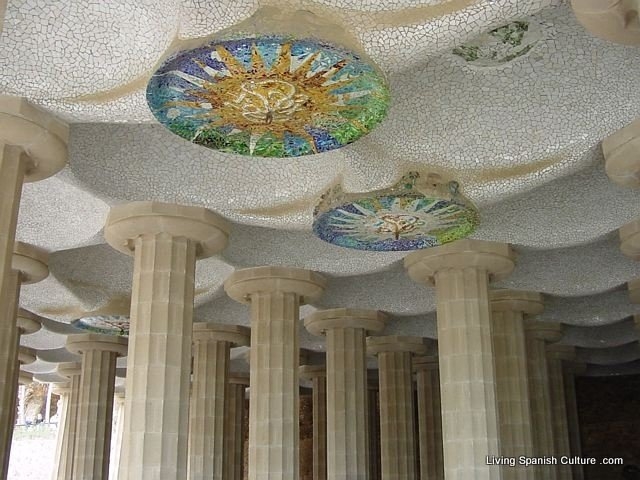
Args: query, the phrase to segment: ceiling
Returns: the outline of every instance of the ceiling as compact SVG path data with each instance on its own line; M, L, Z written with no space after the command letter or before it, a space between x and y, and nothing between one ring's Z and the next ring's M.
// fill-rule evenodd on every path
M309 268L328 275L329 288L316 304L303 308L303 315L323 307L355 307L385 310L393 317L386 332L436 338L434 291L412 282L402 268L402 253L363 252L335 247L316 239L311 232L312 210L324 190L340 182L347 192L362 192L391 186L409 169L437 173L460 182L463 191L480 209L481 223L473 238L512 243L519 257L515 272L497 286L543 292L547 308L540 319L567 324L562 343L577 345L580 358L596 366L597 374L639 370L640 348L632 316L640 314L640 305L630 304L626 282L640 277L640 263L620 254L617 228L640 216L640 190L617 186L606 177L600 141L640 116L640 49L602 41L586 32L565 2L545 0L313 0L113 0L108 2L24 0L9 0L0 41L0 92L24 97L70 123L69 164L58 176L25 186L16 238L49 250L51 275L41 283L23 287L21 305L47 318L44 330L23 338L22 343L40 350L40 360L24 369L45 373L53 370L53 361L72 358L60 350L71 328L66 323L91 311L129 299L133 262L104 243L102 228L110 206L133 200L152 200L206 206L234 222L229 246L222 254L198 263L195 320L248 325L248 309L226 297L221 284L237 268L270 264ZM345 148L311 156L282 159L245 157L213 151L184 141L156 123L145 103L145 83L163 58L195 39L209 36L245 19L264 6L308 11L331 20L354 37L388 77L393 99L388 119L372 133ZM479 44L489 31L516 20L526 22L528 50L505 62L473 62L453 52L465 45ZM322 340L302 331L302 346L321 351Z

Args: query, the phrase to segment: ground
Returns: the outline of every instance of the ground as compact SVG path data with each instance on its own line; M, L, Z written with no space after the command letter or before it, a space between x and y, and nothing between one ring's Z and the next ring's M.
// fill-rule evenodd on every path
M43 425L29 427L19 426L15 428L9 469L8 480L50 480L53 471L56 441L56 425Z

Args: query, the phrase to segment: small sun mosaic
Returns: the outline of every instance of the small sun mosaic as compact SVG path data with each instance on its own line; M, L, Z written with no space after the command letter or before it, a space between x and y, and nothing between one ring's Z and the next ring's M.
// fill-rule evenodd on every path
M477 37L473 40L454 48L453 53L463 59L470 65L477 67L494 67L502 65L527 54L532 50L541 38L541 33L538 23L526 21L515 21L494 29Z
M109 335L122 336L128 337L129 333L130 322L129 317L121 315L100 315L96 316L93 316L81 318L73 321L71 325L77 328L94 333Z
M294 157L329 151L351 143L369 132L385 118L389 103L389 88L381 72L359 55L327 42L310 39L294 39L281 36L263 36L212 42L199 48L181 52L166 61L152 77L147 87L147 101L154 116L172 132L194 143L225 152L262 157Z
M479 223L478 212L469 200L460 194L457 182L442 183L439 176L431 175L422 180L417 172L409 172L393 187L364 194L345 194L339 185L326 192L314 212L313 231L320 239L342 247L374 251L407 251L437 246L466 237L472 233Z

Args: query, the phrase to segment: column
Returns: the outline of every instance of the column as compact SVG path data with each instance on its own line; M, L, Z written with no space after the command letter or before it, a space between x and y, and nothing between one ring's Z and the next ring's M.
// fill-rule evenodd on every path
M418 410L418 425L420 461L420 480L444 480L444 470L442 436L442 424L440 394L439 365L437 356L426 356L413 358L413 367L416 374Z
M534 453L535 457L549 457L555 455L555 445L552 421L552 414L550 388L546 350L547 342L557 342L562 337L562 327L557 324L527 320L525 324L526 347L527 353L527 368L528 372ZM537 478L553 480L557 478L556 466L541 465L536 467Z
M11 266L4 289L1 293L0 312L0 453L0 478L6 478L8 471L10 452L15 421L19 370L19 347L21 331L40 329L40 324L34 325L36 316L30 317L25 314L20 322L23 328L19 327L18 322L19 301L21 285L39 282L48 276L49 271L47 265L48 256L46 252L33 246L20 242L15 242Z
M367 337L368 354L378 356L381 457L382 480L414 480L417 475L417 466L415 436L414 400L411 358L413 354L421 355L427 351L422 338L398 336Z
M378 392L379 382L377 374L374 379L372 375L368 375L368 395L367 410L368 418L367 422L368 428L369 470L369 480L381 480L380 450L380 419L378 405Z
M640 118L628 125L608 136L602 142L602 148L605 159L605 170L611 181L626 187L640 187ZM625 25L625 11L613 12L614 4L602 3L602 10L598 11L598 15L592 15L593 19L604 17L608 14L619 19L621 28L615 32L624 39ZM615 6L622 10L625 4L621 2L616 2ZM592 9L598 2L591 2ZM609 35L615 33L610 30ZM574 0L573 4L579 4Z
M33 106L23 99L0 94L0 292L10 291L10 275L19 207L23 183L41 180L53 175L66 165L67 153L68 127L49 114ZM12 301L9 297L6 301Z
M635 260L640 260L640 217L626 224L619 229L620 242L620 248L623 254Z
M193 325L193 374L190 415L189 441L189 479L194 480L203 480L207 479L224 480L223 472L225 443L225 413L230 351L231 346L249 346L250 332L247 327L200 322Z
M313 436L313 480L327 480L327 390L326 369L325 365L302 365L299 371L301 377L311 380L312 384Z
M60 477L56 476L62 456L63 434L67 420L69 407L69 401L71 390L69 383L61 383L59 384L53 384L53 392L60 397L58 404L58 420L56 438L56 444L54 460L53 476L52 479L55 480Z
M245 395L246 387L249 386L249 374L234 373L229 376L227 385L228 389L227 402L225 432L225 447L224 480L243 480L244 461L244 423Z
M136 202L112 207L103 233L109 245L122 252L134 256L134 269L132 286L130 342L127 366L124 439L120 470L121 480L183 480L187 477L188 423L195 269L196 259L208 257L222 250L227 245L228 225L221 217L204 208L154 202Z
M405 265L411 278L418 282L436 286L437 298L437 319L440 371L444 466L446 480L491 479L501 479L501 472L497 465L487 464L487 457L499 455L498 422L495 392L494 356L491 334L491 320L488 293L489 280L501 280L509 275L515 266L514 255L509 245L476 240L460 240L443 246L416 252L405 257Z
M552 426L554 436L555 454L558 459L562 456L571 457L571 451L564 381L563 360L575 360L575 347L564 345L552 345L547 348L547 358L548 362ZM571 465L563 465L559 463L557 466L557 476L558 480L572 480L573 477Z
M582 374L586 371L586 364L579 362L571 362L566 365L564 371L564 379L568 425L571 454L572 457L582 457L580 426L575 383L575 376ZM583 465L579 464L572 465L573 480L585 480Z
M113 399L115 387L116 361L118 357L127 355L127 338L89 333L68 336L66 346L67 350L81 356L80 393L77 412L76 439L73 470L73 480L108 480L109 468L113 406Z
M73 475L73 464L75 456L76 438L76 432L80 391L80 379L82 368L81 363L63 363L58 365L57 370L58 374L69 379L69 387L70 391L68 399L68 404L65 409L65 421L58 433L60 444L60 455L57 459L53 477L54 480L74 480Z
M331 480L369 479L368 412L367 408L368 392L368 385L366 355L366 333L378 333L384 329L387 317L380 311L340 308L315 312L305 319L305 326L311 334L326 336L327 414L327 478Z
M628 282L629 297L631 303L636 304L640 304L640 278L632 281Z
M312 271L279 267L260 267L236 271L225 283L225 291L234 300L251 305L250 395L248 480L297 480L299 476L299 423L299 340L298 336L299 306L303 303L313 301L321 295L325 287L325 279Z
M114 395L114 405L113 412L114 420L113 425L115 429L112 434L111 451L110 455L109 480L118 480L119 476L119 468L122 448L124 428L125 396L125 391L116 391Z
M521 456L532 457L534 452L532 423L527 366L527 355L524 324L524 314L535 315L542 313L544 308L542 297L539 293L509 290L495 290L490 292L492 315L492 334L495 359L496 393L499 423L500 455L504 457L517 458ZM508 480L534 480L536 472L533 468L516 463L515 466L501 466L503 479Z

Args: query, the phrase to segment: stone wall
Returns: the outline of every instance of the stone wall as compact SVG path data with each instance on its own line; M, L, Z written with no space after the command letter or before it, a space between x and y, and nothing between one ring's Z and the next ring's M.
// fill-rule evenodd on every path
M577 377L576 382L577 396L581 430L582 450L583 457L594 457L598 459L605 457L623 457L625 466L585 466L585 474L586 480L640 479L640 475L634 476L628 472L624 475L623 468L629 469L631 465L640 465L640 375L632 376L588 377Z

